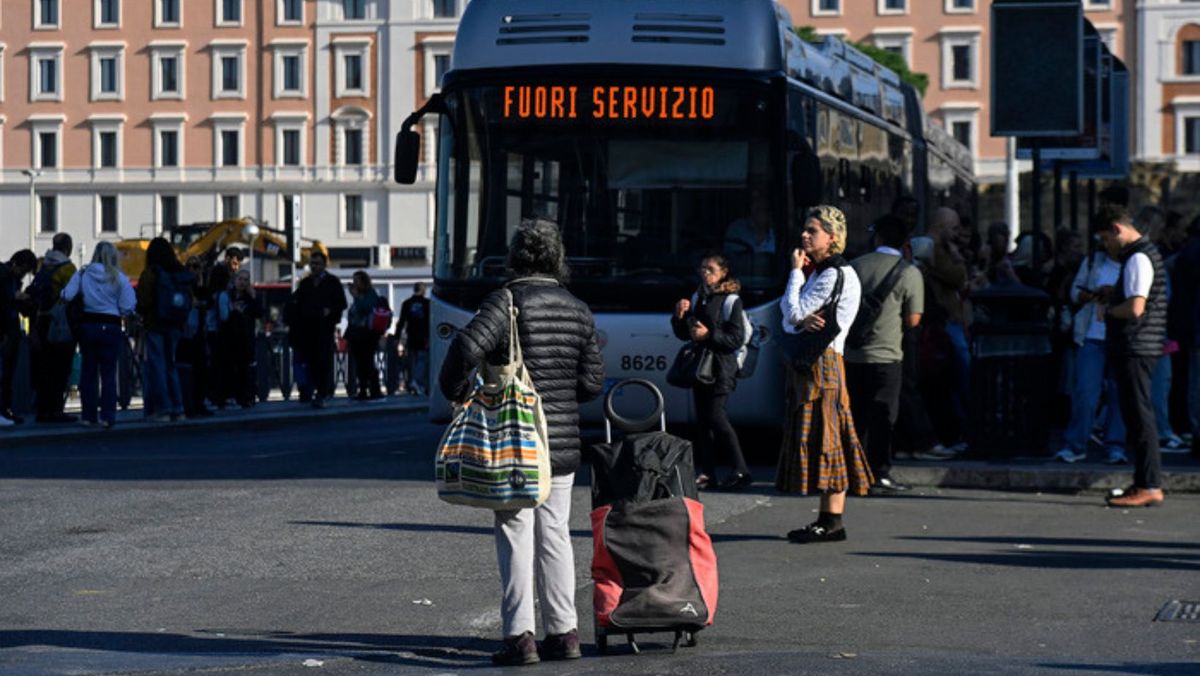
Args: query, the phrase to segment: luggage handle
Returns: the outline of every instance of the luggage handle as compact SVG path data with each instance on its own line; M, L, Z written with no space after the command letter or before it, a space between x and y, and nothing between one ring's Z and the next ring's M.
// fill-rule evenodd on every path
M611 387L605 398L604 403L606 438L607 443L612 443L612 428L615 427L625 434L645 432L653 429L655 420L657 417L660 431L666 432L665 403L661 390L651 381L639 378L629 378L620 381ZM623 417L616 412L613 405L613 401L617 392L627 386L639 386L649 391L655 399L655 408L648 416L642 419L631 420Z

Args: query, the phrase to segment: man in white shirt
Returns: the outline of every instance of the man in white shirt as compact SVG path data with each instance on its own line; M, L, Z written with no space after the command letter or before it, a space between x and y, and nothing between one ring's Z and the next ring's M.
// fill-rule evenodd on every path
M1157 505L1163 503L1158 434L1151 391L1152 373L1162 355L1162 348L1166 335L1166 286L1165 269L1157 248L1138 228L1126 209L1106 205L1093 218L1092 227L1109 253L1121 263L1121 274L1109 297L1098 304L1097 313L1106 320L1106 339L1110 364L1116 374L1121 412L1127 427L1127 449L1133 452L1135 465L1134 483L1130 489L1109 498L1108 503L1115 507L1137 507Z

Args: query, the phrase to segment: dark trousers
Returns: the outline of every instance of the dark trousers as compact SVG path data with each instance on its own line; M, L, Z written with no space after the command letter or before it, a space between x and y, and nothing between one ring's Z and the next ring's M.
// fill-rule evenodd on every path
M178 361L185 413L190 415L204 409L209 385L208 381L207 336L201 331L194 336L181 339L178 349Z
M312 386L314 397L324 399L332 396L334 388L333 377L334 347L334 337L332 331L314 330L311 335L306 336L305 341L304 358L308 379Z
M876 478L889 477L892 462L892 431L898 415L903 371L902 362L879 364L846 362L847 381L855 429L866 452L870 467Z
M896 448L911 452L928 450L939 442L931 421L921 389L920 375L920 359L921 327L905 330L903 340L902 380L900 390L899 409L900 413L893 431Z
M33 387L36 394L36 413L39 418L61 415L64 409L69 380L76 347L74 342L58 344L47 341L50 321L48 317L40 317L37 322L37 340L33 341L32 362Z
M0 414L13 408L13 384L19 352L21 333L17 331L13 331L5 335L0 335Z
M1122 416L1126 426L1126 448L1133 452L1135 465L1134 486L1140 488L1161 488L1161 469L1158 432L1152 397L1152 374L1160 357L1149 357L1110 355L1110 365L1115 373Z
M93 422L103 421L111 424L115 423L117 396L117 385L116 376L117 364L125 337L120 324L110 323L84 322L81 327L81 350L80 392L83 420Z
M356 387L359 394L366 394L369 388L371 395L376 396L381 394L380 378L375 361L375 357L379 340L379 335L363 330L354 332L349 340L349 347L354 364L356 380Z
M696 446L700 470L715 481L718 451L723 449L729 452L735 472L749 473L744 459L736 433L728 418L725 408L728 394L717 394L697 388L693 391L699 431Z

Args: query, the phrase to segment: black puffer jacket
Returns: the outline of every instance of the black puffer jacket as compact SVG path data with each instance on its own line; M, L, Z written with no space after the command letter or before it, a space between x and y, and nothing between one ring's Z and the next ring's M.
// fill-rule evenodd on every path
M745 327L743 321L743 309L740 297L734 301L731 315L728 321L723 321L722 310L726 297L741 288L732 284L722 284L712 293L702 287L697 293L697 301L681 320L671 315L671 324L676 337L685 341L690 341L690 318L694 317L710 331L704 343L715 355L714 370L715 382L709 386L696 386L714 394L730 394L735 390L738 367L736 353L741 347L745 338Z
M515 280L509 283L518 312L518 328L523 357L537 391L541 397L548 427L552 474L561 475L575 472L581 462L578 404L593 399L603 390L604 373L592 315L588 307L554 280L534 277ZM439 383L444 394L450 401L462 401L469 395L474 370L485 360L494 365L503 365L508 358L509 314L506 296L501 289L487 295L474 318L453 340L441 369Z

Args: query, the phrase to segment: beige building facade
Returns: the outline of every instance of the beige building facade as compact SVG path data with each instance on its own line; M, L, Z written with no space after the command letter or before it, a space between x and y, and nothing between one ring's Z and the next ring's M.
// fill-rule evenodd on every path
M435 29L446 25L435 13L459 10L454 0L416 2L389 0L4 0L0 5L0 255L31 245L40 254L56 232L70 232L86 257L97 240L154 236L173 225L247 215L329 245L336 265L427 265L433 211L427 189L397 187L390 179L390 140L419 95L413 84L422 66L413 48L416 24Z
M976 172L982 182L1003 182L1005 166L1005 139L990 136L989 97L990 75L989 0L782 0L798 26L813 26L819 33L871 44L903 55L912 71L926 74L930 80L923 99L926 112L972 150L976 159ZM1134 19L1133 0L1083 0L1085 16L1096 27L1114 54L1126 62L1132 74L1136 72L1131 62Z

